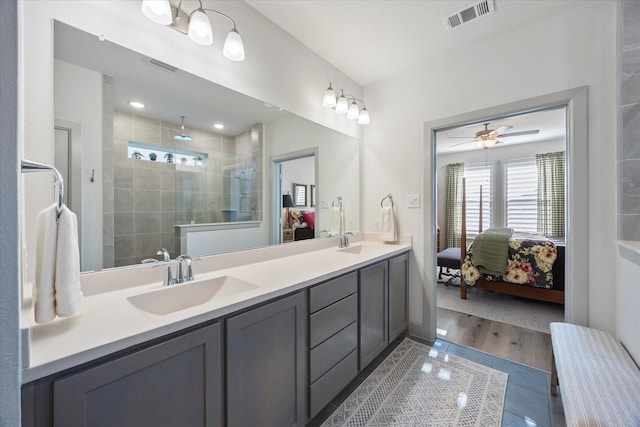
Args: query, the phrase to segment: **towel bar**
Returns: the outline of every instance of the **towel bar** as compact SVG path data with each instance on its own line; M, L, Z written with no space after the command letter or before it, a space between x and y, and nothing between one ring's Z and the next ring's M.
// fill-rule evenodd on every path
M54 183L57 196L56 214L59 217L62 211L63 204L64 200L64 187L62 175L60 173L54 166L36 162L22 159L21 164L21 173L33 172L37 172L45 170L51 170L54 175Z

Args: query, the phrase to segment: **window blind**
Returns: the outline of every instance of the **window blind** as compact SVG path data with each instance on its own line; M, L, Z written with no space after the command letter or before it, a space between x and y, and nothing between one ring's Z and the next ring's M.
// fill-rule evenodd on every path
M483 231L491 227L492 175L492 166L488 165L465 165L464 175L466 184L466 221L467 237L473 239L479 232L479 214L480 188L482 185L482 201Z
M505 164L504 173L506 204L505 211L506 227L519 231L533 232L537 232L537 179L538 173L535 159L527 159L525 160L511 161Z

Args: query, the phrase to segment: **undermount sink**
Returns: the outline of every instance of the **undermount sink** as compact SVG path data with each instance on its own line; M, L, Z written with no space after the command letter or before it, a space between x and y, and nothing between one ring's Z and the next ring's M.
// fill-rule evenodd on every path
M257 289L258 286L230 276L222 276L216 278L194 282L190 282L169 286L162 289L147 293L133 296L127 298L130 303L138 309L149 314L164 315L200 305L208 302L215 298L223 298L235 295L252 290Z
M361 254L363 250L363 246L361 245L357 245L359 246L352 246L345 248L338 249L338 252L341 252L355 254Z

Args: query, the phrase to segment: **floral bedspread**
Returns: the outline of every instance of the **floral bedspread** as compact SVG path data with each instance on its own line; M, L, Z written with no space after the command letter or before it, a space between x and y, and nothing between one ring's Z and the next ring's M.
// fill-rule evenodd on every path
M465 283L470 286L474 285L478 279L482 277L488 280L520 284L549 289L553 287L552 266L557 257L557 250L555 244L543 236L537 234L521 233L515 232L510 239L509 246L508 269L506 274L502 276L495 276L481 273L473 262L473 245L468 251L462 265L462 276Z

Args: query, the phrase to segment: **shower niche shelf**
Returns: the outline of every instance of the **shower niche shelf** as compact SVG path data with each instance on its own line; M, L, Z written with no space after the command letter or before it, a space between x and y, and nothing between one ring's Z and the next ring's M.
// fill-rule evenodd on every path
M128 148L127 157L135 160L174 164L185 166L200 167L207 167L208 159L208 155L205 153L168 147L133 141L128 141ZM155 161L153 155L155 153Z

